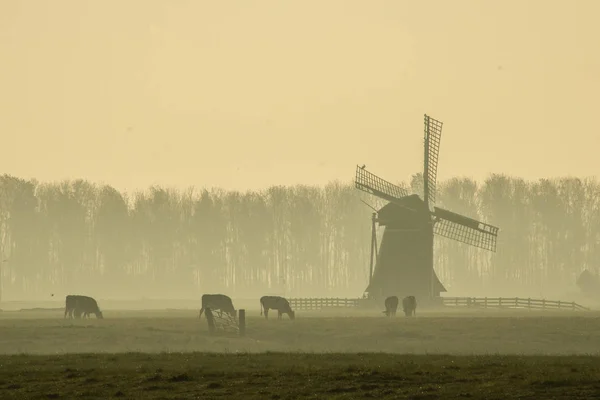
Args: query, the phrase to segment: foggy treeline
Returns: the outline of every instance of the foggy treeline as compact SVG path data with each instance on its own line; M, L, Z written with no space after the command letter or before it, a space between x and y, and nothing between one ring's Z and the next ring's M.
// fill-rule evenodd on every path
M367 284L370 252L371 211L360 199L378 208L386 203L355 189L352 183L332 183L324 187L272 187L263 191L242 193L215 189L178 191L156 187L129 196L109 186L99 186L80 180L60 183L44 184L4 175L0 179L0 253L2 257L2 299L45 299L50 294L85 293L106 298L198 298L203 293L224 293L238 297L257 297L268 293L290 296L361 296ZM477 249L443 238L436 238L436 270L451 295L518 295L543 296L555 292L573 290L576 277L585 268L596 271L600 254L600 182L570 178L531 182L500 175L493 175L484 182L456 178L438 184L438 206L500 226L497 254ZM422 178L417 174L408 185L420 194Z

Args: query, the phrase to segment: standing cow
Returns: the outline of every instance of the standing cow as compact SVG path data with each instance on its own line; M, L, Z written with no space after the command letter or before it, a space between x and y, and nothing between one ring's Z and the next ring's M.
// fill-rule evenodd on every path
M405 316L409 317L412 316L416 316L416 312L417 304L416 298L413 296L408 296L403 299L402 305L403 303L403 310L405 314Z
M67 318L67 314L71 320L73 317L73 312L74 312L77 300L77 296L73 295L67 295L66 298L66 302L65 309L64 318Z
M95 314L98 319L103 319L103 315L99 308L97 303L95 299L91 297L78 295L67 295L66 297L65 316L64 314L65 319L68 314L70 318L73 318L73 314L75 314L75 318L80 318L83 314L83 318L87 318L91 314Z
M295 319L295 312L291 308L287 299L279 296L264 296L260 298L261 310L261 316L264 308L264 314L266 319L268 319L268 313L269 309L273 309L278 311L278 319L282 319L282 314L286 313L292 321Z
M209 307L212 312L218 310L226 313L230 315L234 318L236 318L236 311L234 308L231 298L225 295L221 294L204 294L202 297L202 305L199 314L200 319L205 309Z
M386 298L385 302L385 306L386 310L382 312L388 317L394 316L395 317L398 306L399 300L397 296L391 296Z

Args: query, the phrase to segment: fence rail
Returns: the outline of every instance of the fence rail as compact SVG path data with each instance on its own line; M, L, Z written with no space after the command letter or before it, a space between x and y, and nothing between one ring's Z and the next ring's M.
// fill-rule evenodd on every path
M441 297L441 301L444 306L459 307L500 308L520 308L548 310L554 309L567 310L586 311L590 309L574 302L557 301L553 300L524 298L512 297L514 298L498 297ZM358 307L360 303L361 299L357 298L289 298L288 300L293 310L316 310L337 307L341 308Z
M297 310L316 310L324 308L337 307L358 307L360 299L356 298L290 298L288 300L292 309Z
M557 301L542 299L520 298L516 297L512 298L508 298L496 297L497 298L487 297L480 298L474 297L442 297L442 301L445 306L458 306L469 307L492 308L517 308L540 309L553 309L576 310L588 310L590 309L574 302Z

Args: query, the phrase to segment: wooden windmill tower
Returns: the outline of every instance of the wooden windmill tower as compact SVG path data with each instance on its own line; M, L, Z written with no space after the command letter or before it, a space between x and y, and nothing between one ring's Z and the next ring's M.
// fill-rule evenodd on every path
M487 250L495 252L498 228L435 206L437 167L442 127L442 123L425 115L424 143L423 200L416 194L411 194L406 190L383 179L357 166L355 185L357 189L370 193L389 202L373 215L372 255L369 285L366 290L369 298L379 299L394 295L399 296L413 295L420 299L434 299L446 290L435 273L433 262L433 250L434 234L436 234ZM377 253L376 235L374 231L376 223L384 228L381 244ZM373 255L376 259L375 268L373 272Z

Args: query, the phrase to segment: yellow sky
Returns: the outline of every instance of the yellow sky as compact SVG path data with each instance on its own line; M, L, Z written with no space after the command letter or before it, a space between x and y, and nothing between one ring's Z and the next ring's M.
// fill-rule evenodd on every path
M27 0L1 0L0 5L0 123L1 144L0 172L45 181L79 177L130 190L157 184L180 187L188 185L244 189L295 183L323 184L332 179L352 180L356 164L367 164L369 170L392 181L403 180L422 169L423 113L444 121L439 171L440 180L459 175L482 179L493 171L530 178L564 175L591 176L600 173L599 152L600 133L594 116L600 106L600 1L371 0L285 1Z

